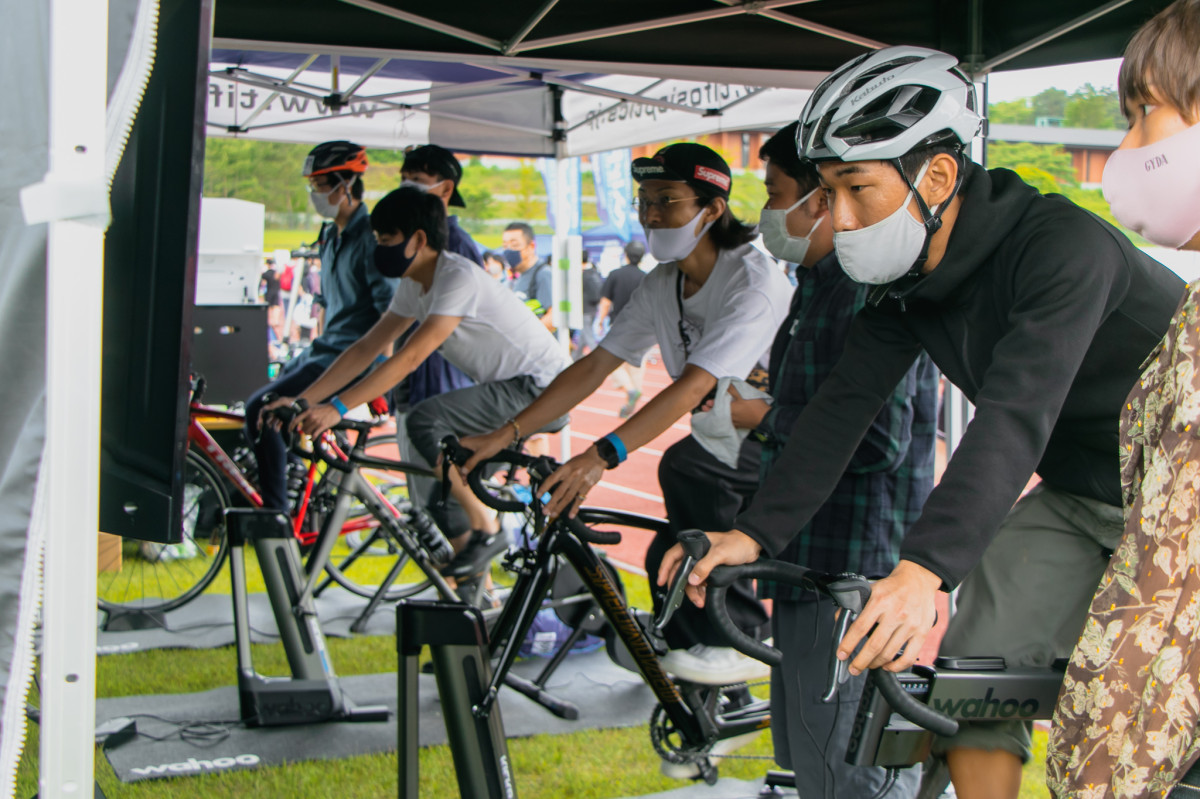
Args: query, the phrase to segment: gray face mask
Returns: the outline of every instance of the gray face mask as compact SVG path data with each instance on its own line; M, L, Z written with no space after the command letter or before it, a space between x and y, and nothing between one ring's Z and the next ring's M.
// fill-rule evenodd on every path
M328 219L332 219L336 218L340 203L334 203L330 201L330 196L344 184L340 183L324 194L315 190L310 190L310 199L316 212L322 217Z

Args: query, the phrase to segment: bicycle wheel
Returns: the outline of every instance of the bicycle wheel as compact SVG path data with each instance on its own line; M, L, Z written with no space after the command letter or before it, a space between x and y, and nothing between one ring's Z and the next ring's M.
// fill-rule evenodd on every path
M181 515L182 535L180 543L167 545L130 538L122 538L120 563L98 573L98 599L100 608L110 613L137 612L164 612L181 606L205 590L220 570L229 549L223 513L230 503L224 485L213 468L198 454L189 449L186 453Z
M335 582L353 593L366 598L373 598L386 583L384 599L392 601L411 596L430 587L426 576L399 544L386 523L379 518L357 493L351 499L349 512L340 537L324 569ZM364 468L360 473L400 515L390 517L404 527L409 506L407 487L398 473ZM363 450L368 454L390 460L400 460L395 434L370 436ZM414 541L419 540L413 532L409 531Z

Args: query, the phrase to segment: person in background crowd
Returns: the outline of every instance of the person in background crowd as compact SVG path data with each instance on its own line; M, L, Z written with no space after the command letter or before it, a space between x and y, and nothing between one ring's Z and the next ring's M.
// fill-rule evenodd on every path
M835 71L813 91L800 120L801 156L816 162L829 206L839 264L855 281L875 285L850 331L843 356L792 426L787 443L755 498L731 531L711 534L712 548L690 576L689 595L702 604L704 582L713 566L777 556L824 505L888 396L923 349L976 407L970 426L901 546L899 564L875 585L869 601L837 648L852 675L873 667L902 672L915 662L934 623L937 592L960 586L958 604L940 648L942 655L997 656L1016 666L1048 666L1075 646L1090 600L1122 530L1118 430L1124 399L1144 360L1165 332L1183 287L1181 281L1107 223L1058 195L1042 195L1008 169L985 170L964 155L983 121L973 85L951 55L917 47L889 47L862 55ZM961 722L957 735L934 741L933 754L946 760L958 799L1016 799L1031 744L1031 723L1009 719ZM663 558L666 575L678 564L678 550ZM1035 470L1042 483L1020 497Z
M542 322L545 327L552 332L557 328L552 306L552 287L553 275L548 261L539 261L536 248L536 241L532 227L523 222L513 222L508 225L502 234L503 254L514 275L511 288L526 305Z
M266 266L260 278L259 292L262 300L267 306L267 322L271 337L269 346L277 349L283 347L283 330L284 314L281 293L281 283L277 264L273 258L267 258L265 262ZM273 351L271 359L276 360L278 355Z
M1200 798L1199 736L1200 628L1200 503L1196 500L1200 481L1200 349L1200 281L1190 284L1163 339L1126 399L1121 419L1120 457L1125 514L1124 532L1091 604L1091 610L1065 676L1049 739L1046 782L1057 799L1126 798L1169 795L1174 799ZM1140 28L1127 47L1118 82L1129 131L1104 168L1103 191L1117 220L1157 245L1200 252L1200 0L1177 0Z
M713 150L695 143L679 143L661 149L652 158L635 158L631 168L638 187L639 218L647 234L650 252L660 264L638 287L599 346L560 375L538 399L493 432L463 440L464 445L476 451L465 470L507 446L521 431L540 427L570 410L595 390L623 362L640 363L651 346L658 345L672 383L615 430L560 467L543 485L553 495L545 507L548 514L574 513L603 475L702 404L724 378L746 379L765 361L773 334L786 313L790 287L774 263L749 243L757 236L754 228L735 219L727 204L732 181L728 164ZM734 615L734 621L746 632L761 637L767 620L748 583L738 589L750 593L751 613ZM744 674L765 674L765 665L727 649L734 654L724 662L728 682L744 679ZM667 628L667 643L673 647L696 645L697 640L677 635L677 624ZM695 633L705 645L723 646L720 634L706 625ZM671 530L658 534L667 539L658 551L664 551L687 524L671 518ZM745 468L757 468L747 460Z
M581 357L594 349L597 343L595 324L598 307L601 297L604 280L588 252L585 248L582 253L582 266L581 271L583 324L578 336L578 343L573 354L575 358Z
M318 242L323 269L321 295L324 306L324 328L312 345L286 365L278 378L253 394L246 402L246 436L255 452L264 507L289 511L287 452L282 436L270 424L261 429L260 413L265 394L293 396L303 391L348 347L376 323L389 304L398 282L382 275L374 265L375 244L364 203L362 176L368 166L365 148L344 140L319 144L308 153L302 173L309 183L311 201L316 211L330 222L324 225Z
M596 325L602 330L614 324L620 312L625 306L634 292L641 284L645 276L639 265L645 253L644 243L634 240L624 246L625 262L606 277L596 315ZM619 411L619 418L626 419L632 415L641 396L645 369L643 364L622 361L618 370L612 376L619 389L626 391L627 401Z
M492 277L506 286L510 279L507 263L502 255L496 251L487 251L484 256L484 268Z

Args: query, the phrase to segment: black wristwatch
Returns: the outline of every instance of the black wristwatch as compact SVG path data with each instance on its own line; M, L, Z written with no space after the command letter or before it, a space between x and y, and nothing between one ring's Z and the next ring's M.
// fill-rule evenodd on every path
M620 462L619 456L615 447L607 438L601 438L594 442L594 446L600 456L606 462L606 469L612 469L617 467Z

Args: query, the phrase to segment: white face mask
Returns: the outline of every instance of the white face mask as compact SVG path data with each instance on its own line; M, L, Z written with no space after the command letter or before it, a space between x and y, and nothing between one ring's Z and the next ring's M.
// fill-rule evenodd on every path
M1103 193L1116 219L1154 243L1165 247L1182 248L1200 231L1200 123L1147 146L1114 151L1104 166L1102 181Z
M424 193L436 188L446 181L444 180L431 184L425 184L409 179L403 179L399 188L412 187Z
M310 189L310 198L314 208L321 217L328 219L335 219L337 215L340 203L334 203L330 201L331 195L340 188L342 184L340 183L327 192L323 193Z
M704 224L698 233L694 232L696 223L705 211L702 207L696 216L679 228L656 228L647 230L649 251L658 262L678 261L688 257L716 220Z
M924 248L927 234L925 225L910 214L907 208L914 195L911 189L898 209L886 218L870 226L856 230L834 232L834 245L842 269L853 281L875 285L888 284L898 279L910 271ZM914 187L920 183L929 165L927 160L913 182ZM936 213L936 207L930 212Z
M793 237L787 230L786 217L811 197L818 189L814 189L786 209L764 209L760 216L759 227L764 239L764 245L771 254L782 261L803 265L803 261L811 243L811 237L826 217L820 217L804 237Z

